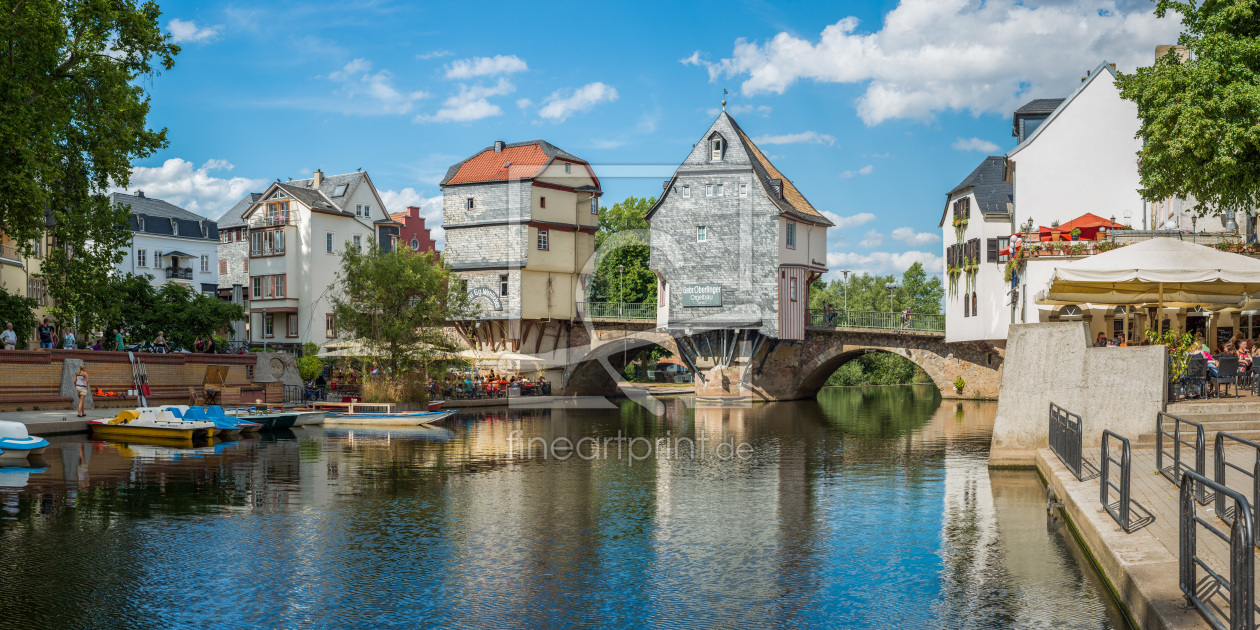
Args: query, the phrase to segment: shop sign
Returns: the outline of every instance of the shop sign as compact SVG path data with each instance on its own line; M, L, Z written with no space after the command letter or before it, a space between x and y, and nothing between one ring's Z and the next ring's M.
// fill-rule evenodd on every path
M683 307L711 307L722 306L722 290L720 284L698 284L694 285L683 285L680 289Z

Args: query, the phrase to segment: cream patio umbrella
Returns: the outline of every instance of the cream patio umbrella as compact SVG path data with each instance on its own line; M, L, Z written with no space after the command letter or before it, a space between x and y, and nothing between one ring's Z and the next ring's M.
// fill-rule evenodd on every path
M1037 294L1038 304L1092 303L1099 304L1159 304L1161 308L1170 303L1193 305L1225 305L1236 307L1243 296L1260 292L1260 260L1172 238L1155 238L1062 265L1055 270L1046 288Z

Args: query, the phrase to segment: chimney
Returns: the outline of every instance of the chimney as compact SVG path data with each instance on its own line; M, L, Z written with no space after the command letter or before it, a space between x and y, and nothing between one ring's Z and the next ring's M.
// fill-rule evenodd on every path
M313 188L317 189L321 187L323 180L324 175L321 170L316 170L313 175Z
M494 153L501 153L505 147L505 141L499 140L494 142Z
M145 194L143 190L138 190L135 192L135 196L141 198L145 198Z
M663 185L663 190L668 190L669 186L671 180L664 180Z

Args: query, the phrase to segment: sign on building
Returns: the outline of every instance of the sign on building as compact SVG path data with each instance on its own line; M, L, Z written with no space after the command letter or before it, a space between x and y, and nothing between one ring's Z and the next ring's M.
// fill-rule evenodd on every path
M683 307L713 307L722 306L722 297L721 284L696 284L694 285L683 285L680 289Z
M475 299L484 297L490 302L494 310L498 311L502 311L502 305L498 295L491 289L484 287L477 287L469 291L469 295L470 301Z

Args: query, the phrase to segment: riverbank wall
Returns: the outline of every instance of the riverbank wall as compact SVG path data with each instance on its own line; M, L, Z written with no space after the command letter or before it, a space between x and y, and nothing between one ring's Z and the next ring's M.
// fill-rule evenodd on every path
M1082 443L1085 448L1100 446L1103 431L1109 429L1136 441L1154 433L1153 417L1165 407L1167 395L1167 352L1165 346L1095 348L1090 345L1088 325L1080 323L1041 323L1012 325L1009 331L988 465L996 467L1034 467L1038 449L1049 447L1048 415L1051 402L1091 419L1084 425Z

